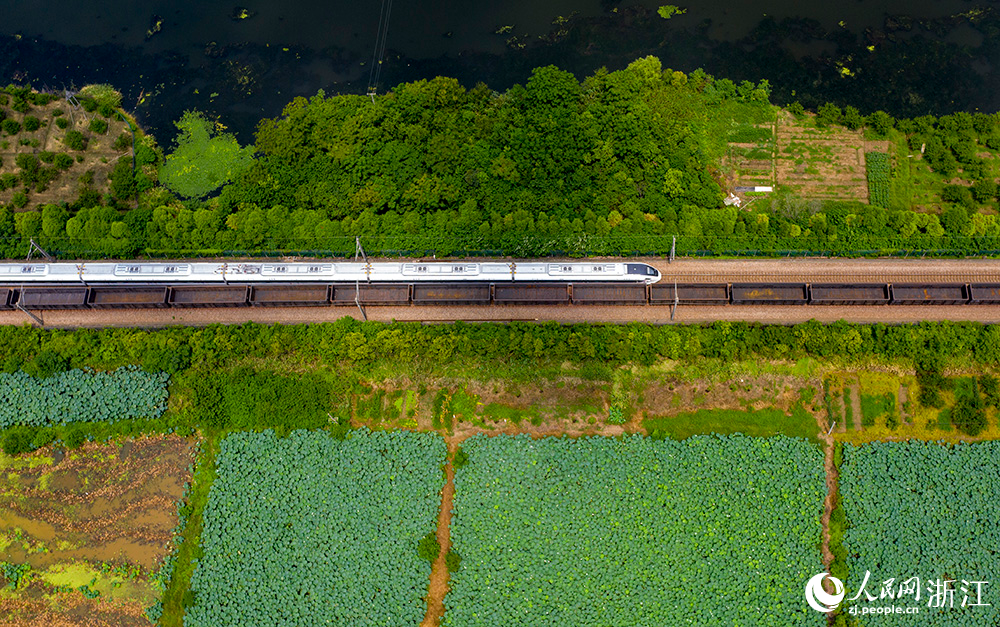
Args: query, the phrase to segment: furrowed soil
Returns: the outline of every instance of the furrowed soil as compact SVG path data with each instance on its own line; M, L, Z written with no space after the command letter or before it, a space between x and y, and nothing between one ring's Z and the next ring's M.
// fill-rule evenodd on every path
M13 627L39 626L150 625L144 612L161 594L149 580L149 573L158 567L169 550L172 531L177 523L177 501L181 498L193 458L193 441L175 436L151 437L110 444L89 443L76 450L65 451L51 447L14 458L0 456L0 561L31 566L15 590L8 583L0 592L0 624Z

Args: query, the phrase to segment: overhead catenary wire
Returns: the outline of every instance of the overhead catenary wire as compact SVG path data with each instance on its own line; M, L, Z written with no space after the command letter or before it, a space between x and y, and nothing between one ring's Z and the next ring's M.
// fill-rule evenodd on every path
M382 64L387 43L387 36L391 13L392 5L392 0L382 0L377 33L373 54L367 91L368 95L373 97L375 95L380 77Z

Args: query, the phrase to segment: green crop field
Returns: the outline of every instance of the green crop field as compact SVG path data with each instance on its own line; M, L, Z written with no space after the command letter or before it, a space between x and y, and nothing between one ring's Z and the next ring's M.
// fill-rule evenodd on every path
M204 553L191 580L192 599L183 623L188 627L235 625L275 626L336 625L396 627L419 624L424 615L430 565L418 557L418 540L435 528L443 478L440 468L447 455L443 441L437 435L406 432L373 432L360 430L339 441L322 432L295 431L287 438L277 438L273 432L236 432L223 440L217 460L218 475L209 494L201 540Z
M455 627L478 625L677 625L686 624L819 626L825 622L822 616L808 609L802 597L802 583L822 569L818 547L825 486L820 450L805 440L781 437L695 436L681 442L633 436L618 438L548 438L536 440L523 436L473 437L462 444L469 461L457 471L452 533L453 547L462 557L461 569L452 575L452 588L446 599L444 625Z
M1000 539L1000 441L949 446L912 440L904 442L882 442L845 447L839 487L849 527L843 539L848 555L847 597L852 598L862 584L866 571L871 573L866 590L879 598L883 580L895 579L894 593L905 580L919 576L920 598L916 600L912 594L895 600L896 605L921 607L917 615L865 616L864 625L937 626L973 627L999 624L1000 605L993 580L1000 567L997 549ZM943 579L952 580L949 606L936 607L927 586ZM970 594L963 594L963 581L989 581L982 589L981 601L991 606L969 606L976 601L975 585L964 585ZM881 599L861 606L892 605L893 600Z

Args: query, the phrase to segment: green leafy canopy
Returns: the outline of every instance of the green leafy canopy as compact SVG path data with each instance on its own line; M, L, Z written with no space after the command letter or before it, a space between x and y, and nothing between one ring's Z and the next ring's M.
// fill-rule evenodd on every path
M173 192L189 198L205 197L247 169L253 161L253 147L241 147L233 134L219 132L200 112L188 111L175 124L180 131L176 140L177 148L166 160L160 171L160 181Z

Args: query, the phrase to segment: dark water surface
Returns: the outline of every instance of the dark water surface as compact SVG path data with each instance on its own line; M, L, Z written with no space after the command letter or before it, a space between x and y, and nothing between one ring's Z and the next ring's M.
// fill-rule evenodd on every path
M777 103L799 99L808 106L829 100L868 111L881 108L902 116L1000 107L1000 21L995 2L936 0L825 3L713 0L684 5L688 12L665 21L656 12L659 0L580 0L460 2L453 0L392 2L384 60L377 88L380 93L402 81L451 74L469 86L481 81L500 91L527 78L532 67L553 63L582 77L602 66L617 70L639 56L655 54L669 67L689 71L697 67L738 80L770 80ZM0 82L30 82L37 88L59 89L94 82L111 82L124 92L127 107L165 143L175 134L169 124L188 108L207 110L249 142L257 120L274 115L295 95L367 92L382 5L381 0L360 2L301 0L271 3L249 0L238 6L230 0L124 2L120 0L0 1Z

